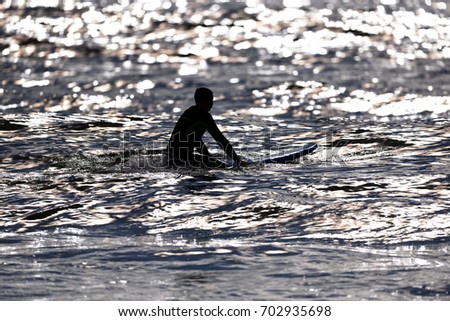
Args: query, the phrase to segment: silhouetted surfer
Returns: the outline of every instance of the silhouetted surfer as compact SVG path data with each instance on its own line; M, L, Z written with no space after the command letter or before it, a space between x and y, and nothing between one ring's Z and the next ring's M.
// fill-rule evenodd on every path
M176 166L203 167L225 167L227 165L213 158L202 139L203 134L208 131L226 153L235 163L239 165L244 163L234 150L232 146L219 129L210 113L214 100L213 93L210 89L201 87L197 89L194 96L196 104L188 108L180 117L171 135L168 147L168 151L171 164Z

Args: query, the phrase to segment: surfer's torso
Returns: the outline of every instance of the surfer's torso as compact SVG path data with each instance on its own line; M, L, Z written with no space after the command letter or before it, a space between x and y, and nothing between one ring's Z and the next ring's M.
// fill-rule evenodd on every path
M227 153L235 160L239 159L228 141L217 126L211 114L201 107L195 105L188 108L180 117L173 131L170 139L168 148L169 154L173 157L185 159L189 157L195 150L201 154L209 154L202 140L204 134L207 130L210 134Z

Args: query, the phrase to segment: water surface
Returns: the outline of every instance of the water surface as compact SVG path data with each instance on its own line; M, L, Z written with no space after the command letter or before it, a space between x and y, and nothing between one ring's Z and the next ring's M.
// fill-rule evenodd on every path
M0 227L1 300L449 300L450 171L449 88L450 7L443 1L383 1L237 1L224 3L219 1L95 1L93 5L76 1L57 3L28 1L26 6L15 1L4 1L0 17L1 49L0 110ZM255 160L298 148L308 142L317 142L319 149L295 163L220 170L170 169L163 165L159 155L136 154L125 158L126 152L163 148L180 113L192 104L194 88L207 85L217 94L213 114L226 136L244 157ZM221 154L210 137L205 137L216 154Z

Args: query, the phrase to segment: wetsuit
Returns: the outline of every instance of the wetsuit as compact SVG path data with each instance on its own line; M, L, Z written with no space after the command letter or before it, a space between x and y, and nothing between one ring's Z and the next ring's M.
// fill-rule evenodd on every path
M236 162L240 162L240 157L237 155L232 146L219 129L216 124L210 113L204 109L198 106L192 106L182 113L172 133L168 147L168 152L172 163L179 166L204 167L222 167L225 165L212 157L202 139L203 134L207 131L214 138L229 157Z

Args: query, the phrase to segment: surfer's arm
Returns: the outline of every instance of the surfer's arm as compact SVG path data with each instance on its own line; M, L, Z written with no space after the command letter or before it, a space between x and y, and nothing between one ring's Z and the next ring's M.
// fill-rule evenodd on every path
M207 130L229 157L234 161L240 163L241 159L237 154L231 144L225 137L217 126L212 117L209 118L207 122Z

